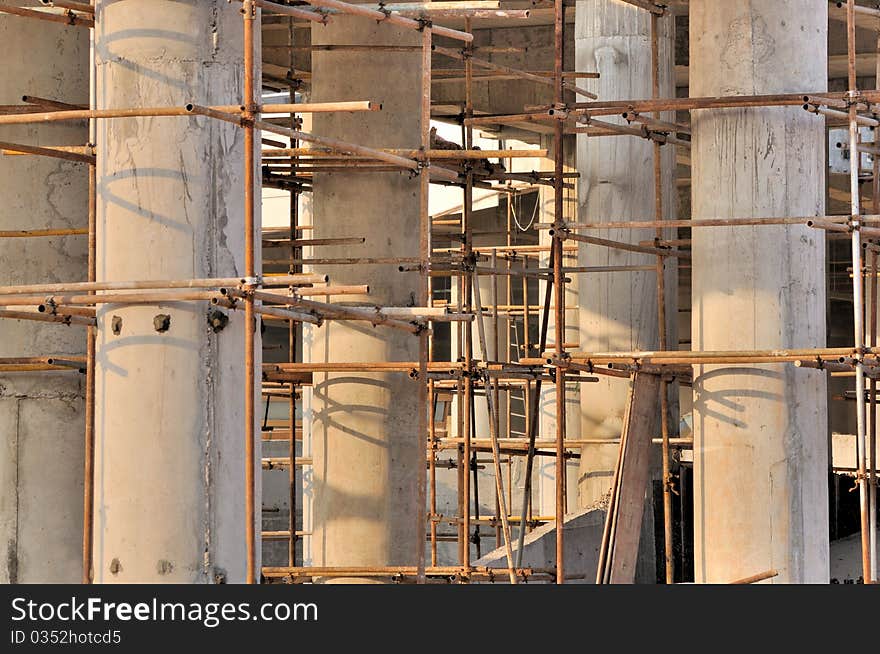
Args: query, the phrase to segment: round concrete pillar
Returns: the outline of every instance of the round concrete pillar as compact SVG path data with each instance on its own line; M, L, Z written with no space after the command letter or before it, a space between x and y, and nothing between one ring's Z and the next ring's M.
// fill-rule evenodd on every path
M208 322L209 303L201 301L130 305L99 305L96 376L96 506L94 574L97 583L152 582L211 583L217 580L240 582L245 580L244 421L244 312L230 312L228 325L216 334ZM237 126L203 117L143 117L100 121L98 135L98 281L205 278L244 275L244 134ZM98 108L236 104L243 98L242 21L238 5L219 0L98 0L96 40ZM260 448L257 430L257 480ZM260 363L258 331L256 366Z
M724 582L773 569L779 572L776 583L826 582L829 576L826 386L825 374L788 365L755 365L694 367L694 472L695 574L697 582ZM825 347L824 233L801 225L765 227L706 228L693 230L693 298L692 337L694 350L748 350ZM825 143L824 121L796 107L693 111L693 219L824 215ZM821 0L779 0L770 4L741 0L695 0L690 3L690 96L774 94L826 90L827 1Z
M652 94L651 14L634 6L612 0L589 0L578 4L575 33L577 70L600 72L599 80L584 80L581 84L604 100L651 98ZM655 217L654 146L650 140L624 136L595 138L578 135L579 207L578 222L652 221ZM581 275L579 325L581 351L653 350L659 347L656 272L652 271L601 272ZM584 438L620 438L630 381L602 375L598 384L581 384L581 431ZM590 444L581 450L579 492L581 506L591 506L610 490L618 449L617 445ZM580 266L643 266L656 264L656 257L597 245L581 244L578 258ZM660 97L675 97L675 85L673 64L674 28L672 16L659 20ZM663 217L676 218L677 200L674 182L675 152L672 145L661 148ZM677 348L674 328L677 304L675 267L667 265L666 289L669 349ZM656 238L655 229L618 229L589 233L610 240L634 244ZM609 122L628 124L620 117L602 117ZM663 115L663 120L674 121L674 115Z
M533 464L533 514L543 516L556 516L556 461L554 457L536 457ZM566 350L579 349L579 303L582 275L566 275L571 281L565 285L565 344L577 346ZM557 424L556 385L544 381L538 400L538 436L542 439L556 439ZM565 390L565 437L572 441L581 438L581 383L567 383ZM568 459L566 463L566 502L569 512L575 511L578 505L579 471L578 459ZM549 223L554 221L554 192L552 186L541 186L538 195L540 222ZM539 230L539 245L545 248L537 259L539 268L550 268L549 250L553 240L548 230ZM576 190L566 189L564 193L563 213L567 220L574 221L578 211ZM553 294L548 318L547 341L549 350L554 350L557 337L555 303ZM569 137L564 146L565 172L574 172L576 153L574 138ZM546 291L546 280L539 281L538 304L538 321L540 325ZM566 268L577 264L577 252L566 252L562 262ZM541 170L550 171L554 170L554 160L550 158L541 158L540 163ZM552 154L553 141L548 137L543 144ZM525 458L521 457L520 465L525 466ZM570 247L574 242L568 242L565 247ZM516 512L521 511L518 504Z
M415 565L417 549L417 488L420 440L416 383L403 373L316 373L313 378L311 427L314 467L313 563L318 566L366 566ZM313 127L318 134L378 148L414 148L420 144L419 102L421 83L420 52L377 51L368 53L345 50L317 50L313 52L312 100L316 102L371 99L383 103L382 112L315 114ZM355 251L350 245L321 247L319 257L414 257L419 253L419 181L406 171L374 173L317 173L313 179L314 237L366 237L366 246ZM360 322L332 321L310 332L306 356L311 362L418 361L418 338L410 333ZM419 274L398 272L397 264L316 266L339 284L370 284L370 296L345 298L370 305L414 306L419 294ZM326 27L312 32L313 44L335 44L417 46L422 41L418 32L339 15Z

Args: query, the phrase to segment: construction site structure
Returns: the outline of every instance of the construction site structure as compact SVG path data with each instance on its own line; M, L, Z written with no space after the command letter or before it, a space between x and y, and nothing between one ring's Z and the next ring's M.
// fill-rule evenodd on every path
M0 91L0 538L6 549L0 580L7 583L827 583L832 580L877 582L877 312L880 239L880 71L880 9L868 2L813 0L467 0L381 4L324 0L0 0L0 33L10 53Z

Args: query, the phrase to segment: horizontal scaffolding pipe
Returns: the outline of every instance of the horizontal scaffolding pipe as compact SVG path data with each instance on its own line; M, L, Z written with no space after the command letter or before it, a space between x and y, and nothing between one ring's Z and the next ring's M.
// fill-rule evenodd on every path
M590 362L595 364L638 361L659 364L684 364L699 365L705 363L758 363L793 362L803 359L819 358L835 360L856 355L856 349L851 348L826 348L778 350L708 351L643 351L621 352L571 352L566 356L573 362ZM521 359L521 362L529 365L546 364L555 356L555 352L543 352L543 359ZM864 354L880 354L880 348L864 348Z
M5 5L0 5L0 13L12 14L24 17L82 27L90 28L94 27L94 21L91 17L87 18L78 15L71 11L64 14L58 14Z
M419 170L419 161L395 155L376 149L335 139L323 137L292 129L274 125L265 121L255 121L255 128L285 136L294 140L299 140L318 144L337 152L349 154L358 154L367 158L387 162L405 169ZM193 111L197 111L198 107L193 107ZM454 178L458 180L458 174Z
M366 265L375 264L379 265L386 264L390 265L409 264L420 264L420 259L416 257L356 257L352 258L336 258L284 259L263 259L264 265L307 265L311 266L318 265Z
M86 2L79 2L71 0L40 0L41 4L48 7L52 7L68 9L89 14L94 14L94 6Z
M481 1L457 0L450 2L409 2L366 5L372 9L392 12L398 15L410 18L425 18L433 20L440 18L462 19L467 18L500 18L523 19L530 17L530 9L504 9L497 0ZM333 9L327 13L336 13Z
M143 292L127 293L110 292L100 295L57 295L46 298L45 296L15 295L0 296L0 306L39 306L45 313L52 313L54 307L58 305L78 305L119 304L147 304L171 302L210 300L218 295L216 290L168 290L160 291L144 290Z
M22 373L45 372L82 372L68 366L54 365L42 363L28 364L4 364L0 363L0 373Z
M298 296L319 296L342 295L360 295L369 294L371 288L367 285L340 285L338 286L314 287L298 288L296 292Z
M299 312L292 310L278 307L263 305L255 305L253 308L254 312L258 314L295 322L303 322L317 325L321 325L323 322L321 318L309 313Z
M848 112L832 109L827 107L808 104L804 104L803 109L811 113L823 115L832 118L836 118L843 121L849 121L849 116ZM875 119L856 114L855 118L857 123L862 126L873 127L880 126L880 122Z
M355 371L362 372L380 371L385 372L409 372L414 369L418 370L420 363L416 361L403 361L397 362L380 361L376 362L342 362L328 363L324 362L288 363L263 363L263 371L292 372L310 372L314 373ZM427 362L428 371L458 371L464 368L463 363L443 362Z
M253 4L267 12L275 14L285 15L304 20L326 24L329 22L329 17L323 13L307 10L298 7L294 7L264 0L253 0Z
M555 78L548 77L501 65L466 54L461 51L433 45L433 51L446 57L465 62L469 61L476 66L482 68L512 75L527 80L550 86L556 86ZM581 88L570 82L562 81L563 88L580 95L594 99L598 97L594 94Z
M107 109L80 109L6 115L0 116L0 124L26 124L78 120L147 117L172 117L198 115L205 115L218 118L218 114L233 118L233 122L241 123L243 108L239 105L205 106L188 104L184 106L177 106ZM376 111L381 109L381 104L369 101L258 105L259 111L267 113L309 113L332 112Z
M625 265L615 266L596 266L574 267L563 267L563 274L602 273L625 272L656 272L656 265L633 265L629 266ZM553 274L552 268L537 268L535 269L527 269L523 272L530 274Z
M0 319L5 319L26 320L49 323L55 323L67 325L97 326L95 318L86 317L68 314L48 314L36 312L0 310Z
M0 357L0 364L8 365L23 364L44 364L71 367L81 367L86 361L85 357L81 357L72 356L55 356L33 357Z
M29 238L52 237L82 235L88 235L88 229L71 228L69 229L49 229L27 230L12 230L0 231L0 238Z
M363 244L366 239L362 237L350 237L346 238L305 239L269 240L262 240L262 248L289 247L305 247L335 245L354 245Z
M790 225L800 225L805 224L809 221L821 221L845 224L852 218L848 215L828 215L824 216L815 216L762 218L756 217L742 218L686 219L669 220L659 221L654 220L644 221L623 221L595 223L567 223L563 225L566 230L574 231L579 230L643 229L654 228L693 228L716 227L759 226ZM860 222L867 224L880 224L880 215L873 214L860 216ZM555 228L555 223L536 223L535 228L541 230L551 230Z
M547 156L547 150L482 150L478 149L464 150L446 150L432 149L425 151L414 149L382 149L383 152L409 158L420 159L467 160L477 160L493 158L539 158ZM278 148L263 150L261 154L264 160L276 158L288 159L292 157L307 157L320 160L329 157L335 157L334 153L315 148ZM309 159L300 159L300 161L309 161Z
M86 105L76 104L72 104L42 97L30 95L23 95L21 100L25 103L57 110L65 110L86 109L90 108Z
M262 572L265 577L391 577L403 576L416 577L418 570L416 566L390 566L386 567L262 567ZM448 577L454 576L473 577L477 576L490 577L496 577L500 580L505 579L508 572L507 568L472 567L464 568L455 566L441 567L429 567L425 568L425 575ZM537 574L550 575L554 573L553 569L516 568L515 575L522 577L529 577Z
M830 93L808 93L803 93L708 97L661 99L640 99L586 102L569 103L563 107L567 110L596 116L607 115L621 115L626 112L632 111L643 114L658 112L682 111L708 109L725 109L794 106L801 106L818 98L827 98L831 100L845 100L846 92ZM880 99L880 91L863 90L859 92L865 102L875 103ZM526 111L545 111L554 107L550 105L534 105L526 107Z
M731 585L743 585L752 584L778 576L778 572L775 570L771 570L761 573L744 578L729 582Z
M399 329L415 334L421 333L423 326L410 322L405 322L385 317L374 310L343 306L336 304L316 302L295 297L274 294L257 291L242 291L234 289L221 289L221 296L244 298L249 296L256 300L264 302L272 302L301 309L325 319L366 321L376 325L382 325Z
M9 152L14 152L18 154L25 154L45 156L80 163L95 164L97 158L92 154L87 154L83 152L75 151L71 148L66 149L62 148L41 147L28 145L5 142L0 142L0 149L5 155ZM78 150L86 150L87 148L73 146Z
M316 7L327 9L336 10L342 13L366 17L381 22L386 22L401 27L422 31L426 26L423 21L408 18L386 10L373 9L362 5L343 2L339 0L304 0L309 4ZM468 43L473 41L473 34L437 25L427 25L434 35L441 36Z
M326 274L302 273L273 276L257 277L250 279L238 277L220 278L203 278L180 280L109 281L105 282L66 282L46 284L0 286L0 304L2 304L2 296L11 295L25 295L65 293L92 291L115 291L148 289L152 290L173 289L202 289L219 288L252 284L291 286L320 283L326 283L330 280Z
M643 246L573 233L569 232L565 232L563 238L600 246L627 251L640 253L651 254L663 257L671 257L683 259L691 259L690 253L677 250ZM549 233L553 235L556 231L551 229Z
M589 136L597 137L611 135L628 135L655 141L661 144L672 144L688 148L692 147L690 141L682 140L663 131L653 131L645 123L637 127L622 125L585 116L580 121L587 129L578 130L578 133L584 132Z

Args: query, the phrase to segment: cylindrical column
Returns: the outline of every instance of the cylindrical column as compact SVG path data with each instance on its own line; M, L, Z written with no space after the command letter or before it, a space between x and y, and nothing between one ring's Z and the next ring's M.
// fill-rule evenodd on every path
M575 38L577 69L601 73L598 80L584 80L583 85L604 100L651 98L652 90L651 14L637 7L614 0L590 0L578 4ZM578 137L579 222L612 222L655 219L654 147L652 141L629 136ZM651 350L659 347L656 271L624 271L581 274L579 325L581 350L588 351L616 351ZM598 384L581 384L581 431L584 438L620 438L630 381L602 375ZM597 444L584 447L580 461L579 499L582 506L591 506L609 492L619 446ZM588 244L580 244L579 266L649 266L657 263L654 256ZM660 97L675 97L673 17L667 16L658 21L659 71ZM675 154L673 146L663 146L661 153L663 217L674 218L677 208L674 180ZM589 233L611 240L633 244L654 239L655 229L619 229ZM667 265L666 302L668 330L672 335L677 303L674 266ZM620 117L602 117L609 122L628 124ZM665 120L674 121L674 115L663 115Z
M167 302L149 305L99 305L98 313L96 400L95 582L244 582L245 576L244 318L241 312L230 312L228 325L216 333L207 319L213 308L206 302ZM238 127L206 117L140 118L101 121L98 134L97 280L178 279L244 275L244 136ZM238 7L221 0L98 0L96 40L98 108L235 104L243 97L242 20ZM257 429L256 463L259 467L259 433Z
M706 366L694 368L695 577L698 582L725 582L774 569L779 572L776 583L828 582L829 571L825 374L785 365ZM825 346L824 233L804 226L774 226L694 229L692 348L700 350L807 348ZM824 214L825 145L823 121L797 107L693 111L693 218L776 217ZM690 92L692 96L771 94L826 90L827 1L821 0L779 0L770 4L740 0L696 0L690 3Z
M536 457L534 461L533 494L533 515L554 516L556 512L556 460L551 457ZM569 351L579 349L579 304L581 275L573 274L567 276L571 281L565 285L565 342ZM545 381L542 385L538 401L538 436L543 439L555 439L557 426L556 385ZM566 412L565 417L566 439L576 440L581 437L581 392L579 383L567 383L564 391ZM566 462L566 483L567 505L570 512L578 509L578 459ZM541 186L538 192L539 211L538 220L542 222L554 222L555 200L553 186ZM550 269L550 250L553 240L548 230L539 230L539 245L546 248L537 258L539 268ZM572 189L564 189L564 213L567 220L574 221L577 214L577 192ZM556 328L555 295L551 295L551 305L548 317L547 342L549 350L555 350ZM574 172L575 146L573 141L564 147L566 162L565 172ZM538 304L541 308L536 311L539 325L542 318L547 282L543 277L539 283ZM576 252L566 252L562 262L565 267L575 266L577 259ZM540 159L541 170L554 171L554 161L552 157ZM552 151L553 139L547 137L542 145ZM568 248L574 241L565 243Z
M74 372L0 373L0 540L4 564L0 566L0 583L79 583L81 571L84 413L83 408L84 376ZM89 30L0 13L0 39L7 51L0 80L0 104L21 104L24 94L75 104L88 103L89 76L88 72ZM86 228L88 212L88 164L38 156L1 155L0 160L0 230L17 230ZM0 238L0 282L4 285L87 280L87 238L80 235L43 238ZM85 328L78 326L0 319L0 357L12 357L86 354ZM50 123L0 127L0 141L41 146L84 146L89 135L83 122ZM37 0L16 4L43 8Z
M313 561L318 566L374 566L416 564L417 490L419 447L417 386L405 373L315 373L314 377L311 422L314 468ZM333 50L313 51L312 101L372 100L383 103L382 112L314 115L315 133L373 147L412 148L420 144L420 103L421 55L418 51L391 52L378 49L373 53ZM323 173L314 175L313 192L314 237L366 237L365 249L354 252L350 246L321 247L320 257L416 257L419 251L419 182L407 171L378 173ZM355 361L415 361L419 356L418 338L407 332L362 323L333 322L312 331L307 356L314 362ZM359 266L342 265L317 267L339 284L370 284L370 296L346 298L372 305L413 306L419 296L419 274L398 272L397 265L380 264ZM422 39L417 32L340 14L326 27L313 32L313 44L334 44L418 46Z
M497 288L498 304L506 304L506 290L508 281L505 277L473 273L479 286L481 306L483 310L483 329L486 341L486 352L483 351L479 326L475 320L471 325L473 349L473 359L477 361L504 361L506 343L503 325L507 317L502 313L495 319L492 308L495 303L494 292ZM485 213L474 211L471 216L471 229L478 234L472 238L473 247L499 247L506 244L506 239L498 233L506 232L506 217L502 216L500 211ZM489 410L484 389L480 386L475 393L473 415L474 430L471 438L490 439ZM502 391L497 409L498 421L498 436L506 435L507 415L504 394ZM453 328L451 340L452 351L457 353L459 346L458 330ZM458 300L458 278L453 278L451 297L453 303ZM487 485L488 493L480 496L488 505L494 490L494 481ZM478 267L491 268L491 252L483 251L486 258ZM458 399L457 395L453 400L452 414L456 416ZM451 435L458 438L457 424L453 424ZM504 260L499 258L495 268L505 267ZM472 294L472 306L476 307L476 295ZM490 476L494 479L494 471Z

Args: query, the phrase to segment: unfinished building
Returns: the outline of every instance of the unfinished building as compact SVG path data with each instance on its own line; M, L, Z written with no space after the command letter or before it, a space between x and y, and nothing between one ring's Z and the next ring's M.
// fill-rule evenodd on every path
M880 8L864 0L464 0L383 4L310 0L0 0L0 36L8 49L0 91L0 532L4 583L874 583L877 579L877 311L880 240L880 58Z

